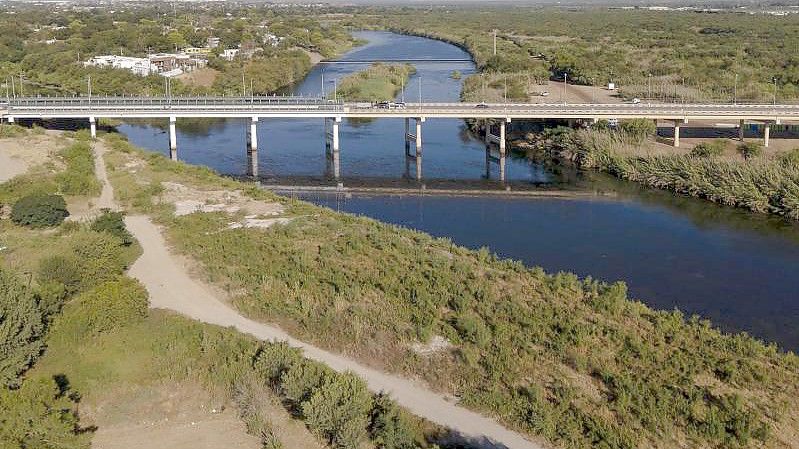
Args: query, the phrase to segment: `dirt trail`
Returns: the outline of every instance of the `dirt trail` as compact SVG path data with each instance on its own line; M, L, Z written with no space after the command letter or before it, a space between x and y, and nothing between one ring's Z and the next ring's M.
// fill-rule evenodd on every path
M493 420L447 401L444 397L415 382L369 368L355 361L304 343L291 337L281 329L245 318L218 298L211 288L190 277L188 269L182 261L168 250L168 246L158 227L147 216L127 216L124 223L141 245L144 254L130 267L129 274L144 284L149 292L151 307L172 310L199 321L233 328L263 340L288 342L292 345L303 349L306 356L329 366L337 371L351 371L364 379L372 392L387 391L400 404L413 413L440 425L448 427L471 441L485 447L506 447L510 449L539 449L544 447L527 439L519 433L506 429ZM104 168L96 172L104 187L111 189ZM104 150L97 144L95 153L100 161Z

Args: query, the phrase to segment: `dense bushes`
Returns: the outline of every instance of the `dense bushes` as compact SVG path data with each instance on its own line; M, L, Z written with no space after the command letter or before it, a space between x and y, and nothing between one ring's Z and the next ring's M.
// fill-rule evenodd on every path
M66 208L66 204L62 196L57 195L41 194L33 194L21 198L14 204L11 214L11 219L17 224L34 228L38 228L55 226L61 223L69 214Z
M799 219L799 166L777 159L754 158L760 148L750 143L745 144L747 149L740 151L752 158L745 164L738 160L681 155L635 156L633 151L622 150L636 144L638 140L626 138L624 134L596 131L576 130L554 136L551 143L553 151L573 160L581 167L604 171L620 178L679 193L702 198L725 205L744 208L756 212L782 215L794 219Z
M118 238L108 233L80 230L73 233L69 238L62 241L55 247L52 255L41 261L38 270L38 279L43 283L55 283L63 286L68 294L84 291L103 282L114 279L122 273L129 263L129 255L125 250L123 242Z
M34 293L17 278L4 270L0 268L0 391L11 386L17 386L19 382L18 376L29 367L42 350L43 346L41 339L45 329L44 317Z
M0 447L11 449L20 448L53 449L83 449L89 447L90 433L85 433L80 431L77 413L77 397L70 396L66 379L60 376L61 386L55 379L38 379L25 382L19 389L11 390L0 388Z
M630 136L641 141L656 134L657 128L653 120L642 118L635 118L637 119L623 120L620 126L621 130Z
M739 153L743 156L744 159L749 160L756 157L760 156L762 153L762 145L757 142L746 142L739 144L738 149Z
M285 397L295 412L304 419L309 428L335 447L345 449L357 449L371 437L378 448L391 449L410 449L418 447L413 428L407 418L390 398L385 395L372 396L361 379L350 373L340 374L319 363L302 358L300 351L283 343L263 345L253 361L254 369L277 391Z
M120 278L102 283L75 298L83 312L78 319L82 322L83 334L94 334L111 331L121 326L128 325L142 319L146 316L148 304L147 300L148 296L143 286L136 280L126 277Z
M716 139L710 142L702 142L697 144L690 152L691 156L698 157L714 157L723 155L726 148L726 143L722 140Z
M131 245L134 241L133 237L126 228L124 222L124 213L116 211L103 210L101 215L93 220L90 226L90 230L97 232L106 232L116 237L126 246Z
M58 174L56 177L61 194L73 196L85 196L96 195L100 190L100 184L94 174L94 161L90 144L85 141L77 141L61 151L60 155L67 165L66 170Z

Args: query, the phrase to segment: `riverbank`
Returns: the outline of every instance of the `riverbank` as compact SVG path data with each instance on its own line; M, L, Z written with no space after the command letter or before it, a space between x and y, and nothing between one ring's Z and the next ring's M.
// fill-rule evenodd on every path
M650 187L696 197L724 205L743 208L754 212L780 215L793 220L799 219L799 153L795 150L763 153L756 141L749 144L758 154L747 157L741 155L742 144L734 145L720 138L712 146L719 149L713 154L698 149L708 147L708 143L699 144L689 151L658 151L653 148L654 142L620 131L597 129L559 129L544 131L531 145L527 145L530 157L545 156L572 163L582 169L597 170Z
M132 210L147 213L164 226L170 245L199 264L198 270L207 281L232 294L235 306L250 317L280 326L294 336L338 352L350 354L370 366L424 379L430 387L460 399L460 403L497 417L510 426L556 443L587 447L600 440L620 447L669 446L680 440L701 444L790 446L790 434L795 417L786 405L797 392L796 359L746 336L722 334L700 320L685 320L680 313L657 312L627 298L624 284L609 285L564 274L550 275L514 262L499 260L486 251L471 251L427 235L285 199L155 155L146 155L120 142L108 162L117 169L110 175L123 203ZM284 211L271 218L246 217L222 208L217 212L175 216L170 196L161 193L167 180L201 191L236 188L249 198L280 202ZM636 401L616 401L620 397L635 397Z

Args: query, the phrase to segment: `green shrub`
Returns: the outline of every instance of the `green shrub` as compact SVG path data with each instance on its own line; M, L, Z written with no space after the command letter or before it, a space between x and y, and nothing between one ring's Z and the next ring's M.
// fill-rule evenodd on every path
M760 156L762 153L762 145L757 142L745 142L738 145L738 150L745 160L748 160Z
M781 164L787 167L794 168L799 168L799 148L795 148L779 155L778 159Z
M107 210L102 210L102 215L96 218L90 225L90 229L96 232L106 232L120 239L123 245L128 246L132 244L134 240L133 237L126 228L124 222L124 213Z
M381 394L374 397L374 402L372 410L370 414L370 424L369 428L370 436L376 447L383 449L413 449L417 447L414 433L406 417L392 399L386 394Z
M59 246L53 248L53 254L40 262L37 273L40 283L55 282L65 286L67 293L71 294L88 289L103 282L114 279L126 269L128 263L124 247L119 239L111 234L83 230L74 233Z
M712 157L719 156L723 154L726 148L726 143L720 139L716 139L710 142L702 142L696 145L691 151L691 156L698 157Z
M86 141L79 140L61 151L60 155L66 163L66 169L56 176L60 191L65 195L94 195L99 193L100 189L100 185L94 173L94 160L91 147Z
M327 440L334 447L344 449L358 449L366 439L369 420L369 414L372 404L372 396L368 391L363 380L350 373L337 376L328 376L323 382L302 405L302 412L310 429Z
M11 218L17 224L34 228L39 228L55 226L61 223L69 214L66 208L66 204L63 198L58 195L34 194L20 198L14 205L12 209Z
M632 119L623 121L620 126L621 130L631 136L637 139L642 140L648 137L654 136L657 132L657 128L653 120L642 118Z
M330 377L335 373L329 368L319 363L303 359L303 360L289 367L281 377L281 389L284 396L297 408L301 408L302 404L309 399L312 393L317 389Z
M147 291L138 281L128 277L121 277L115 280L105 282L78 296L75 301L81 308L82 314L78 316L78 320L82 320L82 327L85 331L80 334L97 334L112 331L116 329L139 321L147 315L148 301Z
M27 134L27 130L23 127L16 124L10 124L0 123L0 138L13 138L23 136Z
M68 384L64 378L59 385L54 379L38 379L23 383L21 388L14 390L0 389L0 447L9 449L22 448L51 449L83 449L89 447L91 433L82 431L79 427L76 401L72 399L63 385Z
M276 385L280 380L284 373L297 364L302 360L302 354L300 349L292 347L287 342L278 342L276 343L263 345L256 354L253 366L258 373L269 381L272 385Z
M18 376L28 368L40 353L43 347L41 338L45 330L43 315L36 298L31 290L12 274L0 269L0 387L18 386Z

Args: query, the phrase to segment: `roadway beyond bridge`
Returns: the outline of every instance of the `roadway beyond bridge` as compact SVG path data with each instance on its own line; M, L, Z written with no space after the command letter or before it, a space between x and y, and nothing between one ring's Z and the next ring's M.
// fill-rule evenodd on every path
M254 175L258 173L258 141L256 125L259 120L274 118L323 118L324 122L328 157L332 159L333 173L337 180L340 176L340 156L339 125L343 118L402 118L405 123L406 157L416 160L416 178L421 180L422 140L422 124L429 118L477 119L484 122L487 161L499 163L500 179L504 181L506 146L506 124L520 119L579 120L591 121L641 118L672 122L674 129L673 146L680 146L680 125L693 121L718 121L733 120L738 122L739 136L742 140L745 123L763 124L764 144L769 145L770 125L799 122L799 104L703 104L657 103L572 104L562 103L441 103L437 102L375 105L368 103L334 101L322 98L266 96L243 97L52 97L10 98L0 104L0 119L10 122L20 119L86 119L89 123L92 137L96 137L96 122L98 118L163 118L169 120L169 142L171 159L177 160L176 119L181 118L242 118L250 120L248 140L249 172Z

